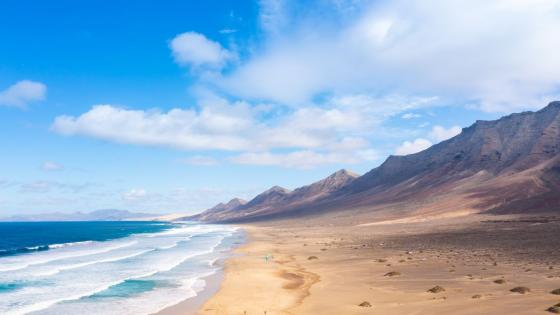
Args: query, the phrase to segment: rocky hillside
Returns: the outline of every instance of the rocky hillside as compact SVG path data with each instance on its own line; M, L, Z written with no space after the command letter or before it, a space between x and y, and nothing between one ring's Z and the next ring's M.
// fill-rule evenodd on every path
M339 170L328 177L309 185L298 188L293 191L277 186L273 187L258 195L248 202L244 203L237 202L233 207L231 202L238 199L234 199L225 205L221 203L207 210L200 214L186 219L191 219L205 221L227 221L261 217L283 211L283 209L291 208L311 203L314 201L325 197L345 186L354 180L358 175L346 170Z
M557 157L560 151L560 102L554 102L538 112L527 112L510 115L494 121L478 121L471 126L462 130L461 134L448 140L435 145L424 151L415 154L404 156L391 156L379 167L372 170L357 180L347 189L353 192L358 192L366 190L382 190L386 188L413 178L419 180L415 186L429 187L471 176L481 171L487 172L497 176L509 172L519 172L536 166ZM416 191L417 187L410 192Z

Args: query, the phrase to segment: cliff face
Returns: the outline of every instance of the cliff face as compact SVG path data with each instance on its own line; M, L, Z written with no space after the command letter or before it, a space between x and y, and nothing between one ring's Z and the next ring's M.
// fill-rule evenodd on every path
M418 153L406 156L391 156L380 166L365 174L345 189L347 193L355 193L363 191L380 191L384 189L414 178L418 181L415 189L427 188L458 180L475 174L484 171L496 176L509 172L518 172L531 168L557 157L560 151L560 102L554 102L538 112L528 112L510 115L494 121L478 121L470 127L463 129L461 133L455 137L437 144L426 150Z
M390 156L383 164L360 177L343 170L313 184L299 188L291 192L278 188L272 189L256 197L250 202L231 211L225 216L210 218L210 221L234 222L316 215L341 214L359 217L367 217L381 213L380 217L396 218L409 216L448 215L459 210L464 213L485 212L505 214L516 213L560 211L560 102L553 102L539 111L513 114L494 121L478 121L455 137L437 144L421 152L405 156Z

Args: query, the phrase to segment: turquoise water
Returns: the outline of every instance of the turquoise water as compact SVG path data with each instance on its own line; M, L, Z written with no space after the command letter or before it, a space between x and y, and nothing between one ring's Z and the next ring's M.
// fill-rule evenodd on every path
M5 284L0 284L0 293L12 291L17 289L23 286L23 284L21 283L3 283Z
M122 283L113 286L103 291L93 294L87 298L93 299L116 298L125 298L130 297L141 294L141 293L153 290L158 286L157 282L153 280L127 280Z
M242 236L234 227L187 223L120 222L47 222L43 223L0 223L0 244L3 255L0 259L0 314L40 314L44 315L85 314L151 314L196 295L205 288L204 278L220 270L220 265L215 262L226 257L234 245L242 240ZM36 246L46 248L35 250Z

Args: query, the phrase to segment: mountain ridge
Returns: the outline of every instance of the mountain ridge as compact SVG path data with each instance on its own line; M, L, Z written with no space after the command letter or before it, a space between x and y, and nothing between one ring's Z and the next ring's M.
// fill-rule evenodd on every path
M309 202L326 195L333 191L342 187L355 179L358 175L348 170L342 169L332 174L327 177L308 185L297 188L292 191L279 186L274 186L256 196L247 202L236 207L225 209L219 204L197 215L184 218L190 220L215 221L229 220L237 218L261 215L267 213L270 209L281 207L284 205L294 205Z

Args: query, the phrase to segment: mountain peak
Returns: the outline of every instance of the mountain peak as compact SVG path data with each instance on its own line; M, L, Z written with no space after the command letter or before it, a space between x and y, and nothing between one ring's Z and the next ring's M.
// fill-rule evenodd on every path
M248 202L244 200L239 198L233 198L224 206L229 207L235 207L241 205L243 205L247 203Z
M290 192L291 191L287 189L280 186L274 185L276 186L274 186L262 193L262 195L273 193L277 193L286 194Z
M358 174L346 169L341 169L337 171L329 176L329 178L333 178L348 177L355 178L359 177L359 174Z
M278 186L274 186L269 189L261 193L245 204L239 209L245 209L253 207L265 207L269 205L273 204L281 200L286 196L290 194L291 191L285 188Z
M542 111L546 111L552 109L560 109L560 101L551 101L547 106L540 110Z
M325 178L306 186L301 187L296 189L292 194L292 198L307 199L312 198L316 198L327 195L327 194L344 186L356 179L359 175L355 173L345 169L341 169L332 174Z
M245 204L247 202L246 201L239 198L234 198L229 201L230 202L224 203L220 203L209 209L211 211L229 211L234 209Z

